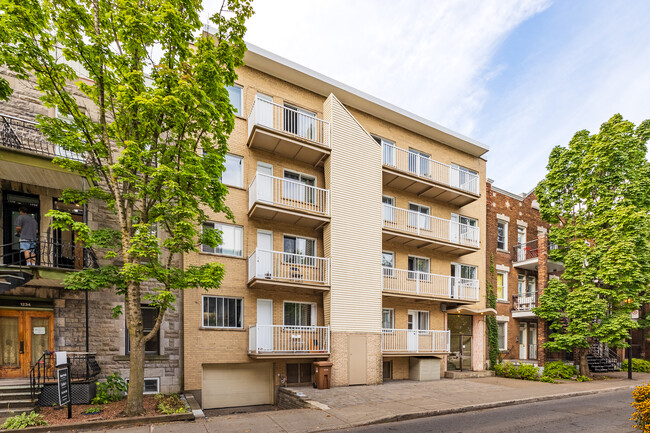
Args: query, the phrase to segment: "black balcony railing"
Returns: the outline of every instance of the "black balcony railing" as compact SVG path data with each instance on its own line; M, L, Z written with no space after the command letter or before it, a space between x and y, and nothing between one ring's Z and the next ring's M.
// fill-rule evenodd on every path
M36 122L22 119L0 113L0 147L4 147L24 151L31 152L50 157L62 157L79 161L84 161L84 157L78 154L62 148L55 144L48 141L39 129Z
M71 382L92 382L101 373L101 369L96 359L95 353L87 352L67 352L67 361L70 365L70 378ZM57 381L56 370L56 359L55 352L45 351L38 361L31 366L30 371L30 386L32 393L33 400L37 393L44 384Z
M90 248L85 248L79 242L61 241L47 238L32 242L29 251L29 261L33 266L63 269L77 270L97 267L97 259L94 251ZM4 265L23 267L28 267L29 263L24 251L21 251L19 240L3 245L0 254L0 263Z

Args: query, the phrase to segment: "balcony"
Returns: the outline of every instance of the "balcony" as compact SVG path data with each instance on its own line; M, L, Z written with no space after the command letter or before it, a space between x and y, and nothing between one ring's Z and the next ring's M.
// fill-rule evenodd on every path
M273 288L290 287L295 287L319 290L328 290L330 282L330 258L325 258L267 250L257 249L248 257L248 287L269 287Z
M445 164L404 149L399 148L389 144L383 144L383 185L401 190L420 196L458 206L463 206L479 198L480 194L478 175L458 167Z
M527 270L534 271L538 270L540 252L538 239L533 240L528 242L515 245L512 249L511 258L514 267ZM547 258L547 264L548 272L560 272L564 270L563 263L553 261ZM555 244L546 241L547 251L554 250L558 248Z
M264 220L293 225L314 228L319 228L329 221L329 190L316 187L292 180L280 178L260 173L257 173L249 187L249 217Z
M538 306L538 294L535 290L535 292L526 292L512 295L512 304L511 313L513 318L532 318L536 317L536 316L532 309Z
M383 294L388 296L407 297L417 299L427 298L432 300L447 301L452 300L459 303L472 303L478 301L479 297L479 281L475 280L432 274L423 272L398 269L383 266L382 287Z
M316 166L321 165L330 153L330 126L328 122L295 109L276 104L261 98L256 98L251 109L248 119L248 146L275 154L281 157L307 163Z
M450 331L425 330L389 329L385 328L382 331L382 337L381 341L383 354L394 356L406 356L426 354L445 354L450 352Z
M389 241L398 242L410 247L430 249L437 252L460 255L478 251L480 247L480 234L479 227L472 226L454 221L444 219L384 204L383 209L383 241Z
M256 324L249 327L249 356L256 358L276 358L280 357L299 358L328 358L330 351L330 333L329 326L296 326L274 325L262 325Z

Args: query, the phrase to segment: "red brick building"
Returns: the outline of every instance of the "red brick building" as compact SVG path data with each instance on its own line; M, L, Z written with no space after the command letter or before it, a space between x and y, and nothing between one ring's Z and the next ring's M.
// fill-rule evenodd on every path
M532 309L538 305L538 299L547 285L548 279L563 272L562 264L548 260L548 224L541 219L539 208L534 192L515 194L493 186L489 178L487 182L486 237L487 262L494 264L488 268L486 277L497 293L497 320L499 328L499 343L502 359L543 365L547 358L557 359L563 358L563 354L547 353L541 348L548 334L548 329L544 322L533 313Z

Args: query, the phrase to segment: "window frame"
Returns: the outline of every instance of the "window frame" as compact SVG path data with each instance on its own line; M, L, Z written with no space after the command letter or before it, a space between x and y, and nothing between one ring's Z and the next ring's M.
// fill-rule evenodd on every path
M397 148L395 142L384 138L377 135L371 134L371 137L381 146L382 152L382 165L386 165L394 167L396 166L396 150ZM390 162L386 160L390 158ZM384 157L389 156L389 158Z
M225 185L233 187L242 188L244 187L244 157L236 154L231 153L227 153L224 160L224 170L220 179L220 181ZM239 179L239 184L231 184L223 181L223 174L226 173L226 166L225 164L228 157L232 157L238 159L240 163L240 167L241 167Z
M383 222L394 223L398 222L397 221L396 211L395 206L396 200L394 196L390 196L388 195L382 194L382 218ZM392 203L385 203L384 200L390 201ZM388 209L384 206L390 206Z
M201 244L201 253L207 254L218 255L237 258L244 258L244 230L243 226L233 224L211 221L205 221L201 228L202 233L204 229L204 225L208 224L212 224L212 230L219 230L223 233L223 229L215 227L218 225L222 227L225 226L234 228L239 230L240 235L241 251L240 255L235 254L231 254L223 252L217 252L217 250L220 246L224 245L222 236L222 243L218 245L213 249L215 251L206 251L204 247L211 248L205 244Z
M412 280L429 281L429 274L431 274L431 258L427 257L412 255L409 254L407 257L407 280ZM410 259L414 259L414 265L415 263L415 259L420 259L425 260L428 264L428 271L426 272L408 269L408 264ZM416 274L411 275L410 272L419 272ZM414 276L416 275L419 277Z
M242 117L244 117L244 86L233 82L233 86L225 86L226 90L228 91L229 99L229 100L231 104L235 110L234 111L235 116ZM240 99L239 103L241 108L241 112L240 113L232 102L230 95L229 87L238 88L240 91L239 95Z
M283 300L282 317L282 326L309 327L313 327L317 326L318 320L318 311L316 302L297 301L287 300ZM310 306L311 324L307 325L290 325L286 324L285 309L287 304L291 304L308 305Z
M156 350L147 350L145 342L145 355L161 355L161 342L160 337L162 324L161 322L161 326L158 330L156 340L158 344ZM128 330L128 327L125 326L125 355L130 355L130 342ZM141 304L141 310L153 310L157 311L156 317L160 313L159 308L153 307L147 304ZM152 330L143 326L143 331L145 335ZM152 339L147 342L150 342L154 339ZM155 325L155 318L154 323Z
M497 301L503 301L507 302L508 300L508 279L509 273L506 271L496 271L497 279L496 288L497 286L497 291L496 293L497 297ZM502 290L503 297L499 297L498 292L498 276L501 275L503 279Z
M501 220L497 220L497 251L506 252L508 252L508 222L506 221ZM498 232L499 228L499 225L503 225L503 248L499 248L499 236Z
M234 330L238 330L244 329L244 298L242 297L229 296L215 295L202 295L201 304L201 328L206 329L215 329ZM216 325L217 321L216 315L215 318L215 325L213 326L205 323L205 304L206 298L215 298L215 309L216 307L216 299L220 298L226 300L226 299L231 300L240 301L240 308L239 315L241 326L220 326ZM224 322L225 324L225 317Z
M382 330L389 330L393 331L395 328L395 317L394 308L382 308ZM390 327L386 328L384 326L384 313L387 312L389 313L390 325Z
M498 332L499 327L499 325L503 325L503 342L504 344L502 348L501 346L499 337L498 339L497 337L498 346L498 350L501 352L506 352L507 350L508 342L507 344L508 338L508 322L506 321L497 321L497 329ZM498 338L498 335L499 331L498 333L497 331L497 336Z
M387 251L383 250L382 253L381 265L382 269L382 273L383 277L394 277L395 275L395 253L392 251ZM384 257L385 253L387 255L391 255L392 257L392 266L384 266ZM390 268L390 270L386 269L384 268Z

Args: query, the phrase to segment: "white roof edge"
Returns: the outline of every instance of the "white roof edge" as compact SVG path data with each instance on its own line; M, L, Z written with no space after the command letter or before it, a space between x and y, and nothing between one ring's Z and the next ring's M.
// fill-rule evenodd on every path
M531 189L528 193L523 193L519 194L513 193L493 185L491 187L492 191L494 191L510 197L518 200L522 201L533 193L534 193L535 189L535 188Z
M247 43L248 50L244 58L245 64L250 67L277 77L305 88L326 97L332 92L344 104L378 117L393 117L386 120L424 136L431 138L475 156L482 156L489 150L488 146L429 120L340 82L253 44Z

